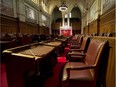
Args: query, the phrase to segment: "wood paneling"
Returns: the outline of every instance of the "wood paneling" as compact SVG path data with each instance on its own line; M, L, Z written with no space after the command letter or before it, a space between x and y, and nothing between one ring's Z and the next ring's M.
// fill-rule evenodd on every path
M99 25L98 20L100 19L97 19L93 21L94 22L89 23L89 34L98 33L98 23Z
M115 17L116 9L114 8L108 12L104 14L100 17L100 31L99 32L101 33L106 32L104 33L115 32L115 26L116 26L115 22L116 18Z
M107 33L105 34L109 33L116 32L115 29L116 25L115 21L116 21L115 15L116 11L116 8L113 8L108 11L101 15L100 16L99 18L90 23L89 24L88 26L90 27L86 27L85 25L84 29L84 33L87 34L87 32L90 34L96 33L100 33L98 34L103 33Z
M72 27L72 32L73 36L75 34L80 34L81 32L81 22L72 22L70 23ZM61 25L61 22L56 22L58 23L53 23L52 26L52 33L55 34L59 34L59 30Z
M88 25L84 27L84 34L88 34L89 32L88 28L89 30L89 26Z
M77 30L80 31L81 29L81 22L72 22L70 23L71 25L73 30ZM52 30L59 30L62 23L60 22L55 22L57 23L53 23L52 26Z
M19 23L19 32L23 34L24 34L29 31L27 29L26 27L26 23L21 21Z
M44 26L39 26L39 34L49 34L49 28Z
M1 24L0 22L1 29L0 27L0 33L16 33L29 34L38 34L39 33L39 29L38 24L36 24L25 22L19 21L18 18L15 18L3 15L0 15L1 21L0 20Z
M19 27L20 33L25 34L38 34L39 33L38 26L37 24L28 23L26 22L21 22L20 20L19 25Z
M39 33L38 26L37 24L25 23L27 24L26 27L28 31L28 33L34 34L38 34Z
M52 34L55 35L61 34L60 33L60 31L58 30L52 30Z
M0 24L1 28L0 32L3 33L7 33L5 32L10 33L16 33L17 31L18 26L17 19L17 18L10 17L2 15L0 15L1 23Z
M115 64L116 60L115 57L116 59L115 54L116 48L115 50L116 41L115 43L116 39L115 37L101 37L97 36L95 37L91 37L94 38L99 39L105 41L103 40L108 40L109 44L109 49L110 47L109 51L108 60L107 69L105 73L104 71L103 73L105 76L105 80L104 78L105 82L104 87L115 87L115 72L116 74L115 69ZM104 74L106 73L106 75Z
M52 25L52 29L55 30L59 30L61 25L61 22L56 22L58 23L53 23Z
M81 29L81 22L71 22L71 25L73 30L76 30L80 31Z

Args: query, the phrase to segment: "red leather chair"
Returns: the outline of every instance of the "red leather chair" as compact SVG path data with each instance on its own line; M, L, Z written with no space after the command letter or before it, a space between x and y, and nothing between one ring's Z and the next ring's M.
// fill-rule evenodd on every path
M76 61L77 60L78 62L78 60L83 58L81 56L79 57L78 55L78 57L79 59L76 58L76 60L75 59L74 57L73 59L74 54L73 56L74 51L77 55L79 54L83 54L82 55L87 52L87 49L90 42L90 38L86 36L87 37L84 37L80 48L78 49L70 49L70 51L67 55L67 60L71 61ZM71 54L72 54L72 55L71 56Z
M83 35L79 35L77 38L77 40L74 40L70 41L71 45L70 47L71 49L74 48L80 48L80 47L82 43L83 38L84 36Z
M99 64L102 57L101 57L104 51L104 49L106 45L107 42L105 42L97 40L92 39L90 42L87 52L85 56L84 62L67 62L65 66L64 66L62 78L62 87L96 87L96 83L98 71L99 67L100 67Z
M84 37L82 41L82 43L80 47L80 48L75 49L77 48L72 49L74 48L70 48L70 52L73 51L84 51L82 52L86 53L88 45L89 45L90 39L89 37Z

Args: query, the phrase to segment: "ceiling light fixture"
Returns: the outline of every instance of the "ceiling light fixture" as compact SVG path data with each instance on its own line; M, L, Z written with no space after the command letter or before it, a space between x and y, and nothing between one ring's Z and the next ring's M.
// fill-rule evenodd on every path
M61 11L65 11L69 8L64 4L64 1L61 5L60 7L59 5L59 10Z

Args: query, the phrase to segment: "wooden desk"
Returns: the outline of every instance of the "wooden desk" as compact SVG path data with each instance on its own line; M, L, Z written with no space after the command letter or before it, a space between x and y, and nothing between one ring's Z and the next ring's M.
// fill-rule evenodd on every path
M60 41L53 41L49 42L43 43L45 45L52 46L56 47L62 45L62 42Z
M50 46L55 47L56 50L55 51L58 57L64 50L64 46L65 48L64 42L60 41L50 41L48 42L44 42L43 44L47 46Z
M42 45L35 43L37 44L26 45L22 46L9 49L5 50L4 50L3 54L5 58L6 71L8 84L8 87L26 87L26 80L27 82L28 78L30 78L35 75L40 75L38 76L42 77L46 76L49 71L52 71L54 65L57 61L57 60L54 55L55 55L54 53L55 47ZM42 80L41 77L40 79Z
M32 47L29 49L24 50L20 52L17 53L24 54L33 56L37 56L42 57L48 54L50 53L48 52L51 52L54 48L54 47L42 45L37 45L39 46Z

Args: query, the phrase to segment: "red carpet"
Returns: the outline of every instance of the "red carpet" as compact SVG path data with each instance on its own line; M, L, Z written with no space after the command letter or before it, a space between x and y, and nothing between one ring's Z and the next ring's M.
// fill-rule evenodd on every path
M8 87L7 83L6 74L5 65L3 64L0 65L0 71L1 69L0 73L1 77L0 75L1 79L0 77L1 82L0 80L1 83L0 86L3 87Z
M65 48L64 53L63 52L59 58L58 56L58 62L54 67L53 72L54 72L53 76L49 77L46 81L44 85L44 87L59 87L60 82L61 78L61 75L64 64L65 66L66 59L66 55L69 50L69 48ZM0 65L0 71L1 69L0 74L1 72L0 76L1 74L0 78L1 77L0 81L1 79L0 83L1 82L0 86L1 84L1 87L8 87L6 76L6 74L5 65L3 64Z
M57 63L55 67L54 66L53 74L54 72L53 76L49 77L46 82L45 81L44 87L59 87L59 85L61 80L60 77L61 79L61 74L64 64L65 63Z
M46 82L45 81L44 87L60 87L61 76L63 67L65 65L66 59L66 55L69 51L69 49L67 46L64 50L64 54L63 52L59 58L58 56L58 62L54 68L53 73L54 73L53 76L49 77Z

